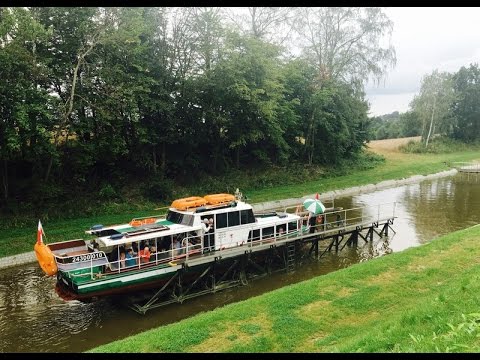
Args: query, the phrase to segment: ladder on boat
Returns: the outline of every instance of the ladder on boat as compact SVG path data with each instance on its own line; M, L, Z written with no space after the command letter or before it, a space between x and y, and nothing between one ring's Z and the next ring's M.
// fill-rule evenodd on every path
M295 241L291 241L286 244L286 252L287 256L286 263L287 273L292 272L294 271L295 265Z

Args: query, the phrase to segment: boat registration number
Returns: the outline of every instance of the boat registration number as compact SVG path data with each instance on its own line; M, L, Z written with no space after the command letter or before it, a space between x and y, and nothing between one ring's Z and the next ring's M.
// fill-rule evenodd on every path
M95 252L93 253L82 255L72 257L72 263L75 262L80 262L98 259L103 257L103 253L101 252Z

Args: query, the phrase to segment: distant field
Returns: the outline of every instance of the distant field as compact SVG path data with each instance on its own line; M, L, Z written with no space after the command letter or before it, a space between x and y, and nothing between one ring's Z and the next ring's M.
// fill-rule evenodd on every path
M368 142L368 147L373 151L380 154L395 152L398 152L398 148L402 145L406 144L411 140L420 141L421 137L417 136L415 137L410 137L394 139L375 140Z

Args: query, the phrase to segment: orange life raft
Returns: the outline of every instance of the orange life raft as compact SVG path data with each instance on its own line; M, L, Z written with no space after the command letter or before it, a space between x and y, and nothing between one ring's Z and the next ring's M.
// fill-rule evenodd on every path
M46 275L51 276L57 274L57 267L54 256L52 252L48 246L42 243L36 243L34 247L34 251L39 264L42 269Z
M205 198L196 196L186 198L178 199L172 202L171 206L179 210L186 210L190 208L193 208L205 205L207 204L207 200Z
M235 196L230 194L220 193L222 194L213 194L204 196L204 198L207 202L208 204L213 205L220 204L228 202L233 201L235 200Z
M147 224L152 224L156 222L156 219L154 218L147 218L145 219L135 219L130 222L129 225L133 227L136 227Z

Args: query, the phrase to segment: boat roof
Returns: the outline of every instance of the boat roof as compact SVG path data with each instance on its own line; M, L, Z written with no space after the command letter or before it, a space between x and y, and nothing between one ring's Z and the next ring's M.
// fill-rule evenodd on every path
M242 201L238 201L234 203L215 205L209 206L209 205L185 210L181 210L171 207L169 211L185 215L194 216L192 224L179 224L166 220L165 216L153 216L138 219L152 218L156 219L153 223L137 226L133 226L129 223L107 226L97 225L86 231L87 234L96 235L98 240L102 242L105 246L121 245L139 241L174 235L179 233L196 232L202 229L201 223L199 219L205 216L242 210L251 210L252 206ZM257 224L265 226L271 224L272 226L281 219L288 221L296 220L300 217L294 214L273 212L265 217L260 216L256 217ZM196 217L199 220L195 221Z
M155 238L174 235L180 233L184 233L193 231L197 231L201 229L201 225L193 226L178 224L165 220L161 220L161 221L151 224L133 227L128 224L124 224L115 226L102 228L101 230L113 230L118 232L118 237L110 235L100 236L96 239L102 242L106 246L120 245L145 240L149 240ZM89 230L88 233L95 235L94 230Z

